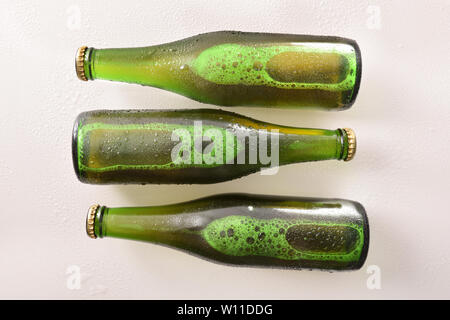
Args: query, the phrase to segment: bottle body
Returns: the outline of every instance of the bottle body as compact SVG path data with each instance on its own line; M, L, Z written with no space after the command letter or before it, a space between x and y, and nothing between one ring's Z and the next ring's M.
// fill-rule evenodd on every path
M93 238L112 237L150 242L169 246L210 260L228 264L251 266L261 266L299 269L304 268L331 270L347 270L358 269L363 265L368 251L369 235L368 221L363 207L358 203L346 200L263 196L243 194L224 194L172 205L149 207L117 208L97 207L88 218L88 234Z
M78 58L82 77L87 80L99 79L141 84L165 89L205 103L228 106L305 107L317 107L327 109L344 109L350 107L356 98L361 74L361 60L358 46L354 41L337 37L220 31L204 34L165 44L139 48L105 49L84 48Z
M73 158L75 170L79 179L83 182L98 184L123 183L136 183L140 184L153 183L213 183L235 179L263 169L299 162L338 159L350 160L353 156L356 142L353 133L350 129L331 130L296 128L276 125L256 120L233 113L220 110L204 109L192 110L122 110L116 111L102 110L86 112L79 115L75 123L73 135Z

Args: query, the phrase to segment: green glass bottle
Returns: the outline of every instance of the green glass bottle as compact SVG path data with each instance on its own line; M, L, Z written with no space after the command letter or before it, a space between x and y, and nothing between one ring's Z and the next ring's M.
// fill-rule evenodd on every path
M243 194L225 194L203 198L188 202L162 206L111 208L95 205L89 209L86 224L88 235L92 238L111 237L145 241L169 246L214 261L229 264L249 266L259 266L300 269L305 268L329 270L347 270L358 269L363 265L367 255L369 243L369 228L366 213L361 204L352 201L336 199L321 199L267 196Z
M76 173L82 182L97 184L128 183L144 184L149 183L173 183L177 184L214 183L235 179L268 168L275 170L281 165L303 162L333 159L350 160L354 155L356 148L356 141L353 131L349 129L326 130L297 128L277 125L256 120L227 111L208 109L191 109L189 110L120 110L116 111L100 110L81 113L76 120L73 133L73 160Z
M359 48L355 41L338 37L222 31L208 33L165 44L139 48L99 49L82 47L78 50L76 58L76 69L78 77L82 80L100 79L133 83L165 89L205 103L228 106L303 107L315 107L341 110L351 106L357 95L361 74L361 60Z

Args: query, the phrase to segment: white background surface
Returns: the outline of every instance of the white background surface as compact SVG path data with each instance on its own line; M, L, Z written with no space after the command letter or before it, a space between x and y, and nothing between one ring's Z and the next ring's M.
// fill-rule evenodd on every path
M269 0L247 1L0 1L1 84L0 151L0 298L192 298L257 299L364 298L450 298L449 126L450 116L450 1L281 1ZM223 184L192 186L94 186L82 184L75 178L71 157L71 133L73 121L79 112L97 108L199 108L210 107L171 93L152 88L103 81L81 82L75 77L74 54L78 46L111 47L142 46L163 43L215 30L232 30L345 36L357 40L362 50L363 74L359 95L352 109L342 112L237 108L231 110L259 119L285 125L325 128L352 127L357 133L358 149L355 159L348 163L332 161L286 166L275 176L254 175ZM145 243L113 239L91 240L85 234L84 226L87 207L95 202L110 206L154 205L178 202L224 192L246 192L266 194L348 198L361 202L368 212L371 228L371 242L367 262L360 271L339 273L238 268L213 264L177 251ZM366 284L370 264L381 269L381 290L369 290ZM79 266L82 276L81 289L71 291L67 286L69 266Z

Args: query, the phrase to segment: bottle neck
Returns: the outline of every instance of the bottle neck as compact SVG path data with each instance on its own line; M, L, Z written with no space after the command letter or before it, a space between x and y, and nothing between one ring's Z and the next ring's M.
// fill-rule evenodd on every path
M160 50L159 46L152 46L148 47L129 48L111 49L102 49L88 48L85 50L83 64L85 76L87 80L91 80L98 79L140 84L166 88L171 86L176 76L176 72L181 66L175 66L172 57L164 50Z
M328 160L332 159L349 161L353 153L354 146L350 145L352 132L350 129L325 130L321 129L303 129L293 128L291 129L284 129L280 130L279 149L280 165L285 164L310 161Z
M181 235L180 229L192 228L199 227L195 224L199 222L194 219L188 214L178 215L179 211L176 206L133 207L125 208L110 208L103 206L98 208L95 217L93 230L96 237L102 238L105 237L110 237L136 240L173 245L177 245L177 234Z

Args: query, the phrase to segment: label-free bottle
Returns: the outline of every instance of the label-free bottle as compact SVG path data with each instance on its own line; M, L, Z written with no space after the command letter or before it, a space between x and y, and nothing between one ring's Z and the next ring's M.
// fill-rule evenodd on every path
M233 265L274 267L299 269L348 270L358 269L363 265L367 255L369 243L369 227L365 210L359 203L347 200L265 196L244 194L223 194L177 204L147 207L111 208L95 205L89 209L86 225L88 235L92 238L111 237L144 241L173 247L209 260Z
M340 110L350 107L356 98L361 76L361 57L357 42L340 37L222 31L208 33L165 44L136 48L98 49L83 46L78 50L76 58L76 73L81 80L89 80L100 79L133 83L165 89L204 103L228 106L311 107Z
M210 109L192 109L188 110L120 110L116 111L102 110L81 113L75 122L73 134L73 160L76 173L82 182L97 184L108 184L119 183L123 184L170 183L176 184L213 183L235 179L268 168L276 171L278 166L302 162L334 159L349 160L354 156L356 145L354 133L349 129L328 130L288 127L255 120L235 113Z

